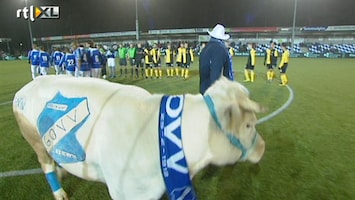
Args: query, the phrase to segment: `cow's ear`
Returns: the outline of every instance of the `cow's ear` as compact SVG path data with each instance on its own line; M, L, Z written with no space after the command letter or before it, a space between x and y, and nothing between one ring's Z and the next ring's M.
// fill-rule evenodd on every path
M224 120L226 124L227 130L233 131L234 129L235 131L238 126L238 124L240 121L238 118L239 115L240 117L240 109L235 105L230 105L229 107L228 105L224 111Z
M267 110L267 108L253 101L248 98L244 98L242 99L241 99L239 104L241 108L242 109L247 111L256 112L254 113L266 112Z

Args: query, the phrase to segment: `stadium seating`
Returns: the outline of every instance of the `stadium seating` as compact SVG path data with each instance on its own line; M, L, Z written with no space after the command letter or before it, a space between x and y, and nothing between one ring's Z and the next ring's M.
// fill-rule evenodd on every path
M320 53L334 52L339 53L355 53L355 44L336 44L332 45L326 44L314 44L310 46L308 50L309 50L309 52L321 54Z
M261 53L266 51L266 49L267 49L271 46L268 44L258 44L257 47L256 51ZM301 49L299 44L294 44L293 48L293 52L300 53L302 53ZM274 48L276 48L278 52L282 53L282 47L279 45L278 45ZM291 50L290 47L289 50Z
M314 44L310 44L305 46L300 44L294 44L292 50L291 50L291 48L288 49L292 51L296 53L306 53L307 51L311 53L322 54L330 52L335 53L347 53L345 54L355 53L355 44L332 44L334 45L328 44L322 44L316 43ZM260 53L265 52L270 46L269 44L257 44L256 52ZM243 51L242 44L238 44L234 46L235 51L238 52ZM275 48L281 53L282 53L282 49L280 45L277 45Z

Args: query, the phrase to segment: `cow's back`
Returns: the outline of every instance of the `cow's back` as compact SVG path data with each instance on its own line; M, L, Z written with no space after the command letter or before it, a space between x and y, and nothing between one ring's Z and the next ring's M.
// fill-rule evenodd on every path
M126 155L121 152L128 152L133 145L138 146L139 150L131 149L131 151L140 151L144 148L150 148L151 144L147 142L151 137L138 135L148 128L140 125L151 120L151 112L156 111L154 104L149 105L149 99L153 96L144 89L134 86L123 85L93 78L76 78L68 76L48 76L44 77L39 77L29 83L16 93L13 104L14 112L17 119L21 118L27 120L32 129L37 130L37 132L27 132L24 134L43 134L53 127L58 136L58 130L66 134L65 130L76 126L76 137L79 143L86 152L85 163L80 163L62 164L70 172L78 176L88 179L92 179L106 182L105 178L99 165L107 162L114 163L117 159L121 164L130 157L135 158L130 155ZM52 127L45 127L49 123L48 120L57 120ZM111 155L117 158L115 160L107 161ZM56 112L64 112L61 117L56 116ZM140 144L143 140L147 141L140 146L135 144ZM113 148L116 152L110 152ZM91 168L94 164L97 168Z

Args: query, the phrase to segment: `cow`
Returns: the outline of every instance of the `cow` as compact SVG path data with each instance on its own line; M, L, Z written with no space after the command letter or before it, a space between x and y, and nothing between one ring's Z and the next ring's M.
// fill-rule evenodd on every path
M115 83L100 79L49 75L45 77L39 77L28 83L16 93L13 102L13 111L21 133L36 153L42 169L52 190L55 199L70 199L61 186L57 173L58 166L70 173L83 179L105 183L112 199L125 200L159 199L166 190L165 174L170 170L179 169L186 172L191 179L200 171L209 164L222 166L240 161L249 161L257 164L262 158L265 148L265 142L255 128L257 120L256 113L263 112L265 107L251 100L247 89L239 83L222 77L213 84L204 94L188 94L173 96L168 96L161 94L152 94L140 87ZM162 158L161 154L165 152L160 149L166 144L160 137L161 135L182 148L174 157ZM175 124L161 125L160 123L170 116L174 122L179 121L180 125ZM181 165L177 156L183 154L187 165ZM177 129L181 133L181 138L174 135ZM166 101L165 106L161 106L163 97ZM160 112L162 108L167 109L166 114ZM173 100L176 105L172 106Z

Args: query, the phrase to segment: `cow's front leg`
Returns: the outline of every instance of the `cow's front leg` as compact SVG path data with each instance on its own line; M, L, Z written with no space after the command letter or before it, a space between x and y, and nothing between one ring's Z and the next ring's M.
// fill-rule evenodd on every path
M55 199L58 200L69 200L69 199L66 193L63 189L59 181L55 168L55 164L52 160L52 164L42 164L42 168L45 174L46 179L50 186L53 193Z

